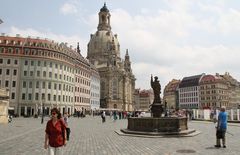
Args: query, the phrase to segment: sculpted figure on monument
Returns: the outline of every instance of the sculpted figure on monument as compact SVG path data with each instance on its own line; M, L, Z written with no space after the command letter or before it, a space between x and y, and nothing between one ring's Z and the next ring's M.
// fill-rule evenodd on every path
M158 77L156 76L155 75L154 80L153 82L153 78L151 74L151 86L153 90L154 94L154 99L153 103L161 103L160 95L161 91L161 86L158 80Z

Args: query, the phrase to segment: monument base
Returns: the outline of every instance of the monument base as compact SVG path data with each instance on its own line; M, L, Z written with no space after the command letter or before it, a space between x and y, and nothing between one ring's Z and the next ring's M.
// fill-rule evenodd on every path
M153 117L156 118L156 117L159 118L161 117L163 112L164 112L163 105L160 103L153 103L151 106L151 112Z
M187 118L185 117L163 117L159 118L145 117L140 118L134 117L130 118L128 118L128 125L127 129L132 131L136 131L153 132L177 132L181 131L186 130L188 129L187 122Z
M146 135L151 137L152 136L185 136L189 135L193 136L198 134L201 132L198 132L194 129L188 129L187 120L187 118L185 117L163 117L159 118L145 117L140 118L136 117L131 117L133 118L128 118L128 125L127 129L121 129L120 131L126 135ZM118 133L119 135L121 134L119 133Z
M196 129L190 129L182 131L176 132L149 132L137 131L133 131L126 129L121 129L120 131L116 131L119 135L128 136L144 137L148 137L150 138L155 137L153 138L160 137L190 137L195 136L199 134L200 134L200 132L195 130Z

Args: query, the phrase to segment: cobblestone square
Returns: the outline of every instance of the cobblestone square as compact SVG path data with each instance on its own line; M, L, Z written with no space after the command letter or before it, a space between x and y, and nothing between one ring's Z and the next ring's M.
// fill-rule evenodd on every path
M169 138L146 138L136 137L120 136L114 131L127 127L127 120L118 120L115 122L108 117L106 123L102 123L100 117L94 117L88 116L85 118L77 118L71 117L69 124L71 128L71 133L70 140L64 149L65 155L189 155L215 155L219 154L224 155L238 155L240 151L239 145L240 125L238 124L230 124L229 122L227 137L227 149L221 148L217 149L213 147L215 143L215 131L213 123L210 122L194 121L189 122L189 127L201 131L201 134L193 137ZM0 155L40 155L47 154L47 151L43 148L44 140L44 132L46 123L49 118L45 118L44 124L41 124L41 118L14 118L12 123L0 125Z

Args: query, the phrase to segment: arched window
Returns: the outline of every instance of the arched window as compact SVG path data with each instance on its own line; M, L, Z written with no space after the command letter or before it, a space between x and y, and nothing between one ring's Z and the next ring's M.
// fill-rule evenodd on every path
M105 15L102 15L102 22L105 23L106 23L106 19Z
M112 98L113 100L117 100L118 94L117 96L118 91L117 87L118 89L118 84L117 79L113 79L112 86Z
M101 83L101 98L104 98L105 96L104 97L105 93L105 82L103 80Z

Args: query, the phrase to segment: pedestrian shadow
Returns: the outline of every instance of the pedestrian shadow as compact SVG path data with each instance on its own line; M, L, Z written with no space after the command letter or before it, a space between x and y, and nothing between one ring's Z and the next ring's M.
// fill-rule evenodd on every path
M215 149L220 149L213 146L210 147L209 147L204 148L208 150Z

